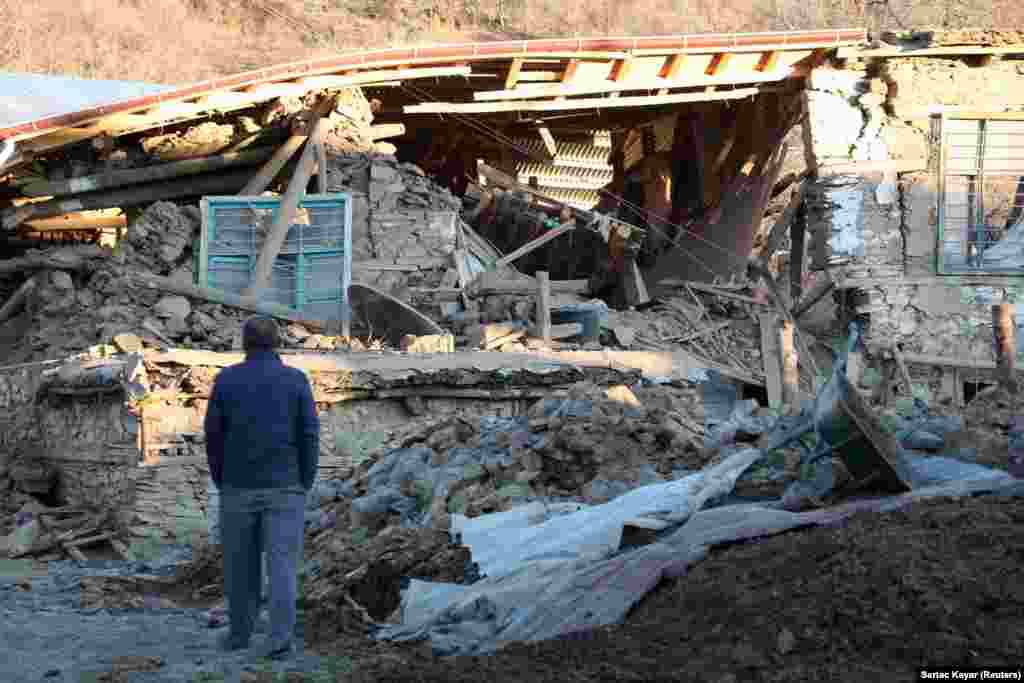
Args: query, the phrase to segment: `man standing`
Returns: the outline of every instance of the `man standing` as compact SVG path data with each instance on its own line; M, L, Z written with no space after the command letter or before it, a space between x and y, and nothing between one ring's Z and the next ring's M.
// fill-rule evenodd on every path
M206 444L211 476L220 493L221 533L224 555L224 586L231 627L220 645L229 651L247 648L259 614L263 572L262 554L266 552L269 578L270 658L281 659L290 655L296 615L296 569L302 557L305 496L314 483L319 458L319 421L309 382L302 371L285 366L274 350L279 344L279 331L273 319L261 316L245 322L242 333L245 361L221 370L215 381L205 419Z

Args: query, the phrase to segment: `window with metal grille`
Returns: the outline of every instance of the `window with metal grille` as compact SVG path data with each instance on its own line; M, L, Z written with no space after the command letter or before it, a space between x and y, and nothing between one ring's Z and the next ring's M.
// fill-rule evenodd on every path
M1024 113L1001 113L992 115L945 114L937 118L940 145L939 171L937 269L940 274L1024 274Z
M346 193L323 195L307 195L301 200L279 254L273 264L270 281L261 295L262 300L290 307L320 320L346 320L349 315L348 288L351 282L351 201ZM238 294L248 287L265 238L279 210L280 199L276 197L221 196L204 198L202 205L202 230L197 251L196 284Z

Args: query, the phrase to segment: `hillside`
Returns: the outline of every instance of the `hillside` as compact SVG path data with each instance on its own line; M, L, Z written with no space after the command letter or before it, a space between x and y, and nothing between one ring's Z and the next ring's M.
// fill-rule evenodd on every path
M723 0L639 0L635 3L604 0L583 3L552 0L243 0L82 0L74 4L59 0L0 0L0 17L6 38L0 45L0 70L177 84L345 50L403 44L534 37L546 35L641 34L676 32L738 32L857 26L899 28L903 25L1016 25L1023 11L1009 0L940 0L931 4L913 0L890 0L890 4L855 0Z

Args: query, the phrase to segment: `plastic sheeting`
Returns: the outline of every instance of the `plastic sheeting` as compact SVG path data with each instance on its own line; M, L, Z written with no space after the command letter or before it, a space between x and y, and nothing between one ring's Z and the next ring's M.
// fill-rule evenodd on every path
M713 545L773 535L797 527L836 524L857 513L895 510L924 498L974 495L993 492L1024 497L1024 482L985 468L943 458L920 458L914 462L915 473L923 480L942 483L895 496L856 501L831 508L801 513L788 512L769 505L739 504L702 510L707 502L731 490L737 477L761 454L755 449L740 451L721 463L678 481L645 487L609 503L572 512L569 507L534 504L502 513L452 521L487 577L470 586L412 580L402 600L403 624L380 628L375 637L394 641L429 640L438 655L491 653L509 642L542 640L620 622L634 605L663 579L683 576ZM645 514L686 522L654 544L617 554L623 521Z

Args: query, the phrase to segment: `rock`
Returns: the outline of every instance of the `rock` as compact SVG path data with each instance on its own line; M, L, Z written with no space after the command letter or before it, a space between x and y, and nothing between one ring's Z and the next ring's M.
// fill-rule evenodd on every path
M619 345L627 348L631 347L635 340L636 335L636 331L634 328L622 325L616 325L611 329Z
M173 338L180 338L186 336L191 332L191 328L187 322L185 317L175 315L168 318L164 321L164 327L168 334Z
M142 351L143 347L142 341L137 335L128 333L115 334L112 340L115 347L120 351L124 353L136 353Z
M189 302L185 297L179 296L165 296L156 303L153 310L156 315L162 318L178 318L184 321L191 312L191 306Z
M617 385L605 390L605 396L610 400L637 408L641 408L642 404L630 388L624 385Z
M901 445L905 448L916 450L935 451L939 451L943 449L945 445L945 440L941 437L931 433L923 431L917 431L907 435L901 439Z
M321 335L315 334L311 334L302 341L301 346L306 349L315 350L321 347Z
M454 336L449 334L441 335L427 335L419 336L408 334L403 336L400 343L400 347L402 351L412 353L453 353L455 349L455 340Z
M779 634L777 641L777 648L779 653L785 655L793 651L796 641L795 635L789 629L783 628Z
M293 323L287 326L286 331L287 334L301 342L311 336L311 333L304 327L296 323Z
M58 290L66 292L73 289L74 285L71 277L66 271L53 271L50 275L51 284Z

